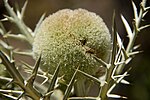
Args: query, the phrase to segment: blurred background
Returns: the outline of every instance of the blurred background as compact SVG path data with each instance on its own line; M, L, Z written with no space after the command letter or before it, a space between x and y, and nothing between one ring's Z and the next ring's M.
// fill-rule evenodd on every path
M131 3L131 0L28 0L28 3L24 18L24 20L27 26L29 26L33 31L40 17L43 13L46 13L46 16L55 12L62 9L67 8L73 9L80 8L86 9L95 13L101 16L111 32L112 15L114 10L116 11L116 17L117 29L126 47L128 40L126 32L120 17L120 13L121 14L126 18L130 25L132 25L133 17L133 11ZM142 46L138 49L143 51L143 52L135 56L134 60L127 66L132 66L132 71L131 69L130 74L126 79L132 84L128 85L121 85L123 84L118 85L116 89L112 92L118 94L123 95L128 97L128 100L150 100L150 49L150 28L149 28L142 30L139 34L136 41L136 44L140 44ZM14 7L22 7L25 1L26 0L9 0L10 5ZM4 23L8 32L11 28L12 29L12 33L16 33L18 29L16 28L14 24L11 24L7 22ZM3 18L3 14L7 14L7 13L4 7L2 0L0 0L0 16L1 20ZM26 44L22 43L18 43L14 41L11 43L17 47L27 48L31 48ZM142 25L150 23L150 11L143 20ZM134 0L134 1L137 6L139 11L139 5L141 1L142 0ZM27 56L25 60L31 64L33 64L35 60L30 60L29 62ZM147 0L147 6L150 6L150 0Z

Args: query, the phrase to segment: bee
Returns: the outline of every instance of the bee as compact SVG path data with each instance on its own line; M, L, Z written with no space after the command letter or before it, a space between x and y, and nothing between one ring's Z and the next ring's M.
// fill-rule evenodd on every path
M80 39L82 40L78 40L81 42L82 46L86 44L87 40L88 39Z
M87 43L87 39L83 38L85 39L78 40L81 42L82 46L84 46L86 50L86 53L95 54L95 50L87 46L84 45Z

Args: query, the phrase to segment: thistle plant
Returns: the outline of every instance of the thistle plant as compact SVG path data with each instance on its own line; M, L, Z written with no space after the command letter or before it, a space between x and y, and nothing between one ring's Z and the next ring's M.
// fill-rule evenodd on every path
M132 0L132 3L134 14L133 26L131 28L123 15L120 16L128 34L129 42L126 48L125 48L117 30L115 18L115 12L112 19L112 32L110 35L109 31L102 18L94 13L83 9L74 9L76 10L64 9L59 11L45 18L45 14L43 14L36 26L35 30L31 30L28 26L26 26L23 20L24 13L26 8L27 3L26 1L20 12L17 8L16 12L12 9L7 0L3 0L6 9L9 15L4 15L5 19L1 19L0 26L0 31L2 37L0 41L0 53L1 67L7 69L3 71L2 71L0 79L8 84L4 87L1 86L0 92L3 98L18 100L20 99L31 100L29 99L38 100L82 100L86 99L91 100L106 100L109 98L122 98L126 99L127 97L111 93L114 88L119 84L131 84L123 78L128 77L128 73L132 68L126 68L126 70L123 70L127 65L133 59L136 54L140 53L134 44L137 36L140 31L150 26L150 25L140 26L141 22L144 17L147 13L150 7L146 7L146 0L141 1L140 10L138 13L136 6ZM13 46L8 43L9 38L17 39L15 41L22 41L26 42L31 46L30 50L20 50L24 52L19 51L20 49ZM15 54L21 55L25 55L35 59L35 64L32 66L22 61L18 63L14 57ZM11 33L10 31L6 31L3 21L8 21L13 23L17 26L20 31L20 33L16 35ZM88 96L92 86L99 86L98 92L96 97ZM8 70L9 75L3 74ZM19 70L20 68L17 63L20 65L22 70ZM13 87L9 88L13 83ZM26 77L25 75L21 73L26 73Z

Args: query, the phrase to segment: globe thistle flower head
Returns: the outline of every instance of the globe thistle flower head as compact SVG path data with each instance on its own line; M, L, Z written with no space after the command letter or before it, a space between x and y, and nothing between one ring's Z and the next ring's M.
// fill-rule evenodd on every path
M44 71L49 70L49 73L53 74L59 62L61 62L60 67L61 65L60 73L59 71L60 76L65 74L64 78L68 80L71 78L76 68L79 67L79 69L91 75L95 75L98 71L101 65L99 62L94 59L91 55L94 55L103 60L106 61L110 53L111 39L108 28L106 26L101 17L92 12L82 9L71 10L69 9L63 9L49 16L44 20L39 28L36 33L34 40L33 47L33 51L35 58L39 58L37 57L42 53L41 69L46 70Z

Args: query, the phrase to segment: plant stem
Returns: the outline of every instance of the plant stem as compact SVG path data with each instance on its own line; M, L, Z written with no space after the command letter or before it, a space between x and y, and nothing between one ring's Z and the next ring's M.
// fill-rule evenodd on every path
M114 65L111 65L111 66L109 65L108 67L109 67L109 69L107 69L107 74L106 74L106 82L102 88L101 90L100 96L102 100L107 100L107 91L108 91L110 85L110 82L113 79L111 77L112 76L112 73L114 68ZM110 67L109 66L110 66Z
M32 38L31 31L30 33L27 27L21 19L19 19L13 10L8 3L8 1L6 0L2 0L4 1L4 5L6 9L9 14L13 19L13 22L17 25L20 30L21 33L25 35L28 39L27 39L30 44L31 46L33 42L33 36Z
M139 32L139 29L141 21L143 17L144 10L146 5L146 0L142 0L141 4L140 8L141 7L139 15L137 19L135 19L134 25L133 34L130 40L129 39L129 43L127 47L126 52L128 54L132 52L132 49L134 45L136 39ZM118 68L120 69L117 70L117 74L120 74L124 68L125 66L125 64L121 64ZM122 59L122 61L129 59L127 57L126 59Z
M113 53L117 52L116 51L115 44L114 45L115 41L113 41L113 51L111 60L110 64L107 68L109 69L107 69L106 82L102 88L101 89L100 95L101 99L102 100L107 100L108 98L108 93L107 95L109 88L110 87L112 86L111 82L112 78L112 75L115 65L114 66L115 61L113 55L116 55L114 54ZM142 20L145 7L146 3L146 0L142 0L141 5L141 7L139 15L137 19L135 19L133 34L132 38L129 40L129 43L127 47L126 52L127 54L133 51L132 50L132 49L134 45L135 41L137 37L138 31L139 33L139 28L141 21ZM119 67L119 71L115 74L120 74L124 68L125 64L124 62L123 65L122 63ZM117 33L116 32L115 26L113 28L113 34ZM125 59L124 60L124 56L121 61L127 60L129 57ZM115 37L112 38L115 39ZM115 21L114 19L113 21ZM114 25L116 24L112 24Z
M129 40L129 43L127 47L126 52L128 53L133 52L131 51L135 42L137 35L139 31L139 27L142 19L143 17L142 18L144 11L144 9L146 5L146 0L142 0L141 5L141 7L139 15L137 19L135 19L135 25L132 38Z
M0 56L4 65L5 65L8 71L11 75L13 78L14 83L15 83L21 87L25 92L26 94L35 100L40 100L40 93L37 92L33 87L34 86L29 85L25 85L24 79L23 78L16 68L14 62L10 62L2 51L0 51Z

